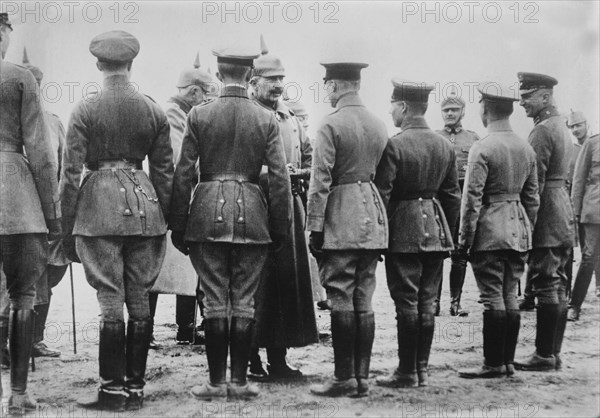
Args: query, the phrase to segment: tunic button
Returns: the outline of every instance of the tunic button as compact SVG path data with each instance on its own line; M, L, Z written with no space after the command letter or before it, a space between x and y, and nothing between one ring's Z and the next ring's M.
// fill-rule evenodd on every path
M365 223L369 223L371 221L370 218L366 218L365 221Z
M428 217L427 214L423 214L422 217L422 218L426 219Z
M362 202L365 204L367 203L367 200L365 199L364 198Z
M225 203L225 200L224 199L220 199L219 202L221 203Z
M144 215L144 211L140 211L139 213L140 215Z
M136 169L131 169L132 174L133 173L136 173Z
M127 190L124 188L120 188L121 193L122 192L125 192Z
M445 238L445 235L443 234L440 235L441 238Z
M425 237L429 237L431 235L429 233L425 233L424 235Z
M357 180L357 184L360 185L363 183L359 180L358 182Z
M124 212L125 215L131 215L131 211L128 209L127 208Z
M421 202L423 200L420 196L418 200L419 201Z
M243 180L239 179L238 182L240 184L244 183L243 182Z
M238 203L242 203L242 199L238 199L237 202Z
M243 222L244 220L244 218L243 217L239 217L238 220L238 222Z
M223 217L222 216L218 216L217 220L219 221L223 221Z

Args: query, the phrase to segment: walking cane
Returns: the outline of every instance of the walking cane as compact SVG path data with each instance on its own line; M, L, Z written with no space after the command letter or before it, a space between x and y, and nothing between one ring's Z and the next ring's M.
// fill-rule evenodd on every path
M73 274L72 263L69 264L70 280L71 285L72 307L72 316L73 322L72 320L73 328L73 338L74 350L74 354L77 354L76 330L75 309L75 302L74 297L75 299L74 290L74 283Z

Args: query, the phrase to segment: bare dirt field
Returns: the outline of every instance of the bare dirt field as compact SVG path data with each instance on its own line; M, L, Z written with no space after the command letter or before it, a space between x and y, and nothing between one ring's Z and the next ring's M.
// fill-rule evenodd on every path
M76 302L77 337L77 355L73 354L70 283L68 274L55 290L46 333L46 341L49 346L62 351L61 359L37 359L35 372L30 374L30 390L40 403L40 408L30 417L164 417L350 417L355 416L426 417L598 417L600 413L600 327L600 299L596 298L591 286L579 323L568 323L563 350L563 370L558 372L518 372L514 377L483 380L466 380L458 378L457 369L478 365L482 360L482 306L477 303L478 294L472 272L468 272L462 305L472 313L466 318L449 317L448 284L445 280L442 307L442 316L438 318L430 362L430 387L407 389L389 389L376 386L373 378L389 373L397 364L397 346L394 308L387 289L383 264L379 263L378 286L374 299L377 325L372 362L373 384L368 398L319 398L308 393L310 384L323 381L333 373L333 355L330 338L310 347L291 349L288 356L291 363L302 369L306 376L304 381L288 383L261 383L261 396L250 402L200 402L189 394L190 387L206 379L208 375L203 346L179 346L175 344L174 295L160 295L156 319L155 335L163 349L151 352L148 359L146 397L143 409L135 412L113 413L81 410L76 404L77 398L95 391L98 385L98 307L94 290L86 283L80 264L74 267ZM532 353L535 334L535 312L524 312L516 357ZM317 311L319 330L329 330L329 312ZM8 370L2 371L5 396L8 392ZM6 401L4 397L0 416L6 416Z

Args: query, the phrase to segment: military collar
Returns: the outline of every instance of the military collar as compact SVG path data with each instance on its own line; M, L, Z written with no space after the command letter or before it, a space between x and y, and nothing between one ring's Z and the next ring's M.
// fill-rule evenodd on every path
M115 75L111 75L105 78L104 81L104 87L109 88L113 87L120 86L127 88L131 83L131 82L126 75L122 74L117 74Z
M453 126L446 126L445 125L444 130L450 134L456 134L460 133L463 129L461 123L458 123Z
M248 94L247 90L244 86L237 84L231 84L224 86L221 92L220 97L237 97L248 98Z
M184 100L181 98L177 96L173 96L167 101L173 103L177 105L185 114L188 114L192 108L192 106Z
M292 114L289 108L287 108L279 99L276 103L276 107L274 108L265 104L259 100L255 98L254 99L255 101L264 108L269 111L275 113L277 120L279 120L282 118L287 118L292 116Z
M557 116L560 115L560 114L554 106L550 105L540 111L536 117L534 119L534 124L537 125L543 121L553 116Z
M403 131L413 128L429 128L428 124L423 116L407 116L402 122L400 128Z
M349 106L364 106L364 105L360 97L356 91L351 91L341 95L338 100L336 104L336 110Z
M508 131L512 131L512 128L508 119L504 119L502 120L498 120L489 122L487 128L487 129L489 133L496 132Z

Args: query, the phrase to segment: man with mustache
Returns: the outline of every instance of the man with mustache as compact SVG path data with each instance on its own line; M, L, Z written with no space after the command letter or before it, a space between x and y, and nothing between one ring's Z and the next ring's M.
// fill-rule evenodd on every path
M454 92L441 102L441 109L442 115L445 125L444 129L436 131L448 140L451 144L456 156L456 160L458 172L459 185L462 192L467 168L467 159L470 148L475 142L479 140L479 136L474 132L463 128L461 121L465 114L465 101ZM462 309L460 304L461 296L467 268L467 258L465 254L456 249L451 252L451 268L449 276L450 295L451 297L450 316L466 316L470 313ZM435 303L435 311L436 317L440 312L440 303L443 281L442 277ZM458 240L458 223L453 238L455 244ZM460 216L457 222L460 223Z
M540 202L540 206L533 234L533 245L528 262L529 271L534 296L538 298L535 351L530 357L515 361L515 368L522 370L547 371L561 368L560 354L567 318L567 278L565 267L571 255L572 249L575 245L575 224L572 207L566 185L573 146L568 130L555 105L552 88L559 83L555 78L543 74L520 72L518 76L521 99L520 104L525 110L527 116L533 119L535 124L528 139L536 154Z
M261 378L278 379L298 378L302 376L301 371L290 367L286 360L286 351L288 347L302 347L319 341L312 299L311 276L306 239L304 231L305 221L305 212L301 197L305 181L309 180L312 157L312 148L303 128L291 110L285 106L281 98L283 91L283 80L285 76L285 70L279 58L269 53L263 40L262 56L256 59L250 82L255 102L277 119L279 126L292 186L290 198L293 206L292 222L288 236L282 248L271 251L255 298L256 308L256 336L250 364L250 376ZM266 347L268 363L266 377L258 351L258 347ZM265 191L270 189L267 175L261 175L261 185Z

